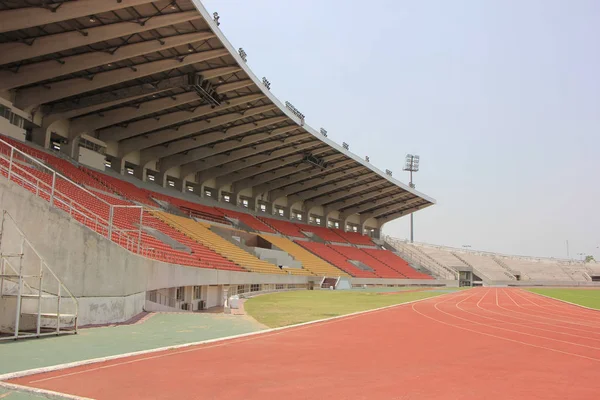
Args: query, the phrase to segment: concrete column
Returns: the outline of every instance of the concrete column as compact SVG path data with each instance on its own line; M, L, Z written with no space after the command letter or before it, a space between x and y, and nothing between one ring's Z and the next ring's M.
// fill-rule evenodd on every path
M229 300L228 302L229 296L229 286L223 286L222 289L222 301L224 309L224 313L230 314L229 313L231 312L229 306Z
M167 185L167 181L166 177L167 177L166 173L161 171L158 171L155 175L155 183L163 187L166 187Z
M141 165L134 168L134 176L144 182L147 180L146 168L143 166Z
M171 179L174 181L175 185L173 188L183 193L184 191L185 193L185 180L181 179ZM167 187L170 187L168 184Z
M77 161L79 155L78 151L79 145L79 137L75 137L75 138L69 140L67 144L61 144L61 152L62 152Z
M43 128L39 128L37 127L32 130L32 140L34 143L47 149L48 148L50 147L50 143L51 135L50 133L47 129Z
M125 175L125 160L122 158L116 158L116 157L111 159L111 169L115 171L121 175Z

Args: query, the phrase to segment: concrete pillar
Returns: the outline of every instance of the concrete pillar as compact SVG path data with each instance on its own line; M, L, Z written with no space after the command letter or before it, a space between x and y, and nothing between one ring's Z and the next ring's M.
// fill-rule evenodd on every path
M155 183L163 187L167 187L167 176L165 172L159 171L155 174Z
M185 180L181 179L179 179L171 178L172 181L173 179L175 186L171 188L173 188L183 193L184 191L185 193ZM167 187L172 187L168 185L167 183Z
M224 313L230 314L229 313L231 312L229 306L229 286L223 286L222 289L222 301L224 309Z
M145 167L141 165L134 168L134 176L144 182L147 180L147 172Z
M111 169L120 174L120 175L124 175L125 173L125 160L122 158L118 158L116 157L111 159Z
M50 148L50 143L51 135L49 131L46 129L37 127L32 130L32 139L33 143L34 143L45 148Z
M67 144L61 144L61 152L72 158L77 161L79 155L78 151L79 147L79 137L75 137L71 139L70 139Z

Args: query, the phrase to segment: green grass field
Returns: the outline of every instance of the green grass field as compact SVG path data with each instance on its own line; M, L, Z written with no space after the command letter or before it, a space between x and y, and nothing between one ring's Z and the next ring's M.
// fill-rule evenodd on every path
M533 288L528 290L532 292L544 295L569 302L596 309L600 309L600 289L574 289L552 288Z
M433 291L412 292L384 295L372 292L340 291L316 290L318 291L295 291L269 294L255 297L245 302L244 307L247 313L261 323L269 327L278 327L332 317L407 302L437 296L445 292L432 290Z

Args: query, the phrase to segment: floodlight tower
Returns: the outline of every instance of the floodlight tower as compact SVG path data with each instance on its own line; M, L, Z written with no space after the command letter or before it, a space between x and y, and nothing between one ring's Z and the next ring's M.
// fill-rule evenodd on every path
M418 172L419 168L420 156L418 155L407 154L405 164L404 171L409 171L410 175L409 186L414 189L415 185L413 182L413 172ZM414 236L413 225L413 212L410 215L410 242L413 243Z

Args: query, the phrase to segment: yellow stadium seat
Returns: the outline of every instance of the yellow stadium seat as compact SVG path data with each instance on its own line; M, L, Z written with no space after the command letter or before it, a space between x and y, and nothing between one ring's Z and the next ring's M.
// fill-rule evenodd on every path
M351 276L293 242L287 238L273 235L261 234L260 236L282 250L286 252L302 263L303 268L318 276L326 276L330 277L345 276Z
M282 270L275 265L260 259L249 253L218 235L210 230L210 225L206 223L198 222L192 219L163 212L156 211L152 213L155 216L192 239L195 240L226 258L246 269L252 272L275 274L286 274L287 272ZM310 271L305 271L299 270L297 274L310 275Z

